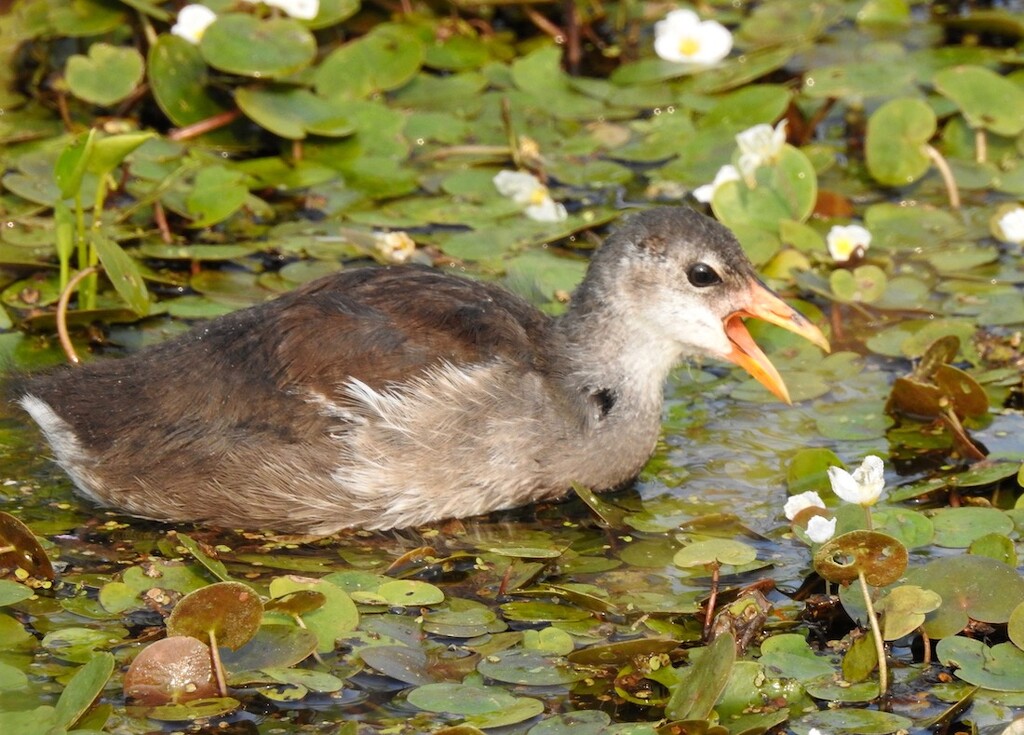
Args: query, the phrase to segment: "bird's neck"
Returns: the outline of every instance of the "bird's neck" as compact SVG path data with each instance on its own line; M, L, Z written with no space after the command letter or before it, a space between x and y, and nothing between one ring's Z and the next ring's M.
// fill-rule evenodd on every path
M656 333L650 325L623 312L629 308L628 303L597 290L583 288L574 295L570 310L556 321L556 329L564 345L566 359L561 371L568 389L579 394L592 396L591 400L607 408L606 417L611 420L659 422L663 403L664 384L670 371L682 358L680 346Z

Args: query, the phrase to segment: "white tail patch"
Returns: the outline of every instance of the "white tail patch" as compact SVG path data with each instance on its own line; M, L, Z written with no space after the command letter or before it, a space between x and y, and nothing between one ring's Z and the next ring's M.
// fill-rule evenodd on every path
M71 478L82 493L97 502L103 502L92 488L96 485L94 476L85 468L93 462L90 455L85 451L71 426L54 411L46 402L31 394L26 394L17 402L39 426L54 451L58 463Z

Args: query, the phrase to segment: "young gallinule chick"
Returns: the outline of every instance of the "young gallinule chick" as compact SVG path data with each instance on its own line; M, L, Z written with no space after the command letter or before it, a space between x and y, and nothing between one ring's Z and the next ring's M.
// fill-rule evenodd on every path
M360 268L319 279L275 300L204 323L187 334L119 360L104 360L30 379L20 388L18 402L42 428L60 463L83 493L95 501L147 518L325 535L346 527L385 529L473 515L563 495L574 480L601 491L632 480L652 453L660 428L664 382L671 369L687 356L705 355L738 363L783 400L789 398L779 374L751 338L740 318L750 315L784 327L827 349L823 334L762 284L731 233L714 221L686 208L659 208L628 218L595 254L566 314L552 319L500 287L414 267Z

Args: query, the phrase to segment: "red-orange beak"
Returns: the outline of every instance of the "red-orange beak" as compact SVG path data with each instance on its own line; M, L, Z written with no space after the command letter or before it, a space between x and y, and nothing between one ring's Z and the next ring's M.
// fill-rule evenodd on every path
M742 367L785 403L791 403L788 391L778 371L754 341L742 321L742 317L754 317L781 327L805 338L828 352L830 348L828 341L819 329L791 307L758 280L751 279L749 291L749 301L739 309L726 317L724 321L725 332L732 345L731 352L723 357Z

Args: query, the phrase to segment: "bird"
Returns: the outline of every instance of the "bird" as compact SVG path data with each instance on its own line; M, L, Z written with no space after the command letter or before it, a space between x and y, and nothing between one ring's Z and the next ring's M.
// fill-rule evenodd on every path
M162 521L325 537L347 528L383 530L418 526L561 498L575 482L599 491L621 488L633 481L653 452L661 429L665 384L672 369L688 358L711 357L739 364L784 402L790 399L783 380L744 326L744 317L760 318L829 350L822 332L763 283L732 233L717 221L684 206L660 206L624 218L596 251L563 314L552 318L498 285L416 265L354 267L320 278L269 301L200 323L189 332L121 358L98 359L23 378L12 397L40 427L59 464L85 498L135 516Z

